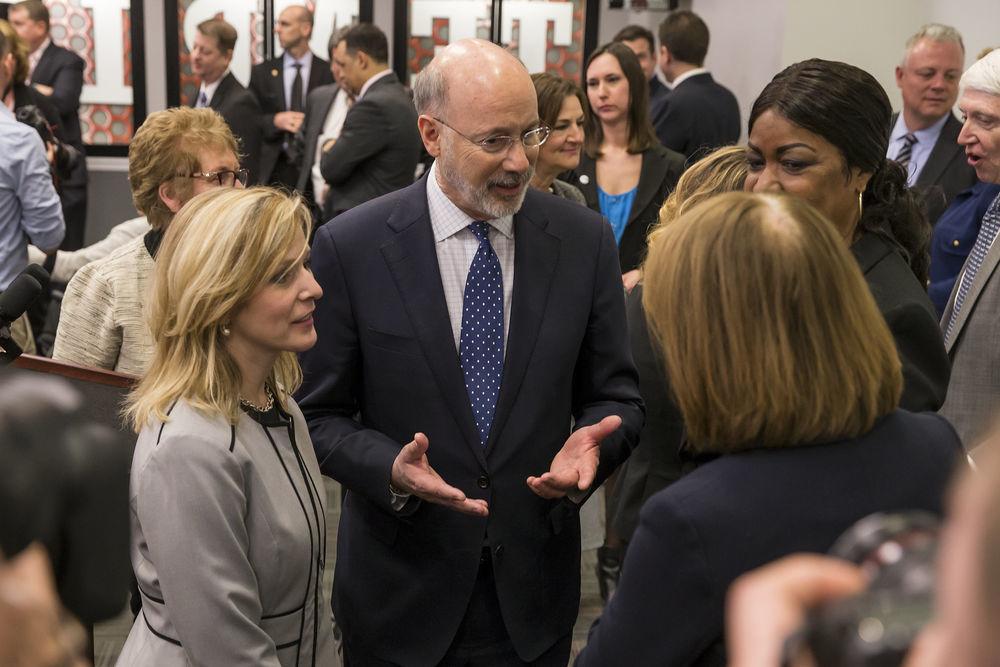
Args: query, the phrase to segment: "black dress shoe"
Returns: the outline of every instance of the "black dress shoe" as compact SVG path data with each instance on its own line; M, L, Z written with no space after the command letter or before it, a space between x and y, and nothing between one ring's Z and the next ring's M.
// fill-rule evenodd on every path
M602 546L597 549L597 560L595 570L597 580L602 601L606 604L614 593L620 577L621 569L622 553L620 548L606 546Z

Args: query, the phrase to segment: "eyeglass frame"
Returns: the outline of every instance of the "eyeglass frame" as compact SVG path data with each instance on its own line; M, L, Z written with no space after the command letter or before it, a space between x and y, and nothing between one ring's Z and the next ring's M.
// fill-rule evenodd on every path
M248 183L249 171L247 168L240 168L236 170L226 169L210 172L197 172L190 174L179 174L175 177L182 178L195 178L209 182L214 178L217 181L218 187L235 187L237 181L244 186ZM225 174L233 174L233 182L228 185L224 185L221 177Z
M492 155L499 155L504 153L510 149L516 141L519 141L525 149L532 148L540 148L547 140L551 136L552 130L549 126L544 123L540 123L537 127L526 131L518 137L514 137L507 135L490 135L481 140L477 141L469 137L438 117L434 116L428 116L435 121L447 127L467 141L477 146L486 153ZM544 132L544 135L538 143L534 145L529 145L525 143L525 137L530 134ZM505 145L501 148L494 150L488 148L484 145L486 141L505 139Z

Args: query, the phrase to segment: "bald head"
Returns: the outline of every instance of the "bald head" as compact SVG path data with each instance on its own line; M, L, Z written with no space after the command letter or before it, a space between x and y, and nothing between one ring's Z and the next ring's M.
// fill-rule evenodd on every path
M447 114L449 100L460 100L460 110L475 111L476 107L470 103L473 98L509 95L530 92L530 97L535 97L530 76L522 63L508 51L493 43L478 39L464 39L451 44L437 53L432 61L419 73L414 83L414 101L418 114Z

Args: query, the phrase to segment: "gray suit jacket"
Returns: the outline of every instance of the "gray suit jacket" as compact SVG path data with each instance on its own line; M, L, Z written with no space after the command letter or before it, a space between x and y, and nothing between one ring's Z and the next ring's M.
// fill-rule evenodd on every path
M945 333L945 346L952 363L952 372L945 402L940 411L955 427L966 447L970 449L979 445L991 425L995 411L1000 405L1000 355L998 351L996 322L1000 314L1000 274L996 271L1000 262L1000 243L994 242L974 279L951 331L947 331L954 309L954 301L965 271L968 267L968 260L959 275L942 317L941 325Z
M143 604L117 663L130 666L185 667L189 665L265 665L269 667L332 664L335 658L331 624L322 592L325 547L324 488L306 424L296 404L289 400L289 419L256 419L244 413L234 427L220 417L208 417L181 400L170 411L167 423L152 422L141 430L134 453L130 481L132 537L131 558Z
M305 119L296 136L297 151L302 157L301 169L296 189L299 193L306 193L308 188L311 193L311 170L315 160L316 145L334 101L340 89L339 84L334 83L318 87L309 93L306 100Z
M331 189L324 206L324 215L329 218L363 203L412 184L416 166L420 158L422 143L417 126L417 116L411 98L393 72L374 83L350 109L336 144L322 156L321 171Z

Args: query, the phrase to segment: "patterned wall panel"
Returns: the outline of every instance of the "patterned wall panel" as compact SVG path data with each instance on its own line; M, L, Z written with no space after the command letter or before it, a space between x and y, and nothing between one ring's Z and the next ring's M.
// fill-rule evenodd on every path
M579 82L583 63L583 52L586 0L505 0L501 13L504 24L501 31L502 43L524 60L531 71L547 71ZM433 58L436 48L449 44L452 40L473 36L489 40L491 31L490 2L477 0L410 0L407 66L411 75L417 73ZM532 40L545 39L544 51L533 40L530 45L521 43L522 21L519 15L541 16L538 28L544 25L544 38L539 30L532 31ZM540 5L551 5L554 11L551 18L545 16L545 8ZM565 5L571 5L570 10L562 10Z
M94 145L128 145L134 130L135 113L132 98L132 56L130 3L119 0L44 0L50 12L51 36L54 43L74 51L85 60L84 86L79 113L84 143ZM95 45L96 33L107 36L105 44ZM113 64L103 60L104 55L122 60Z

